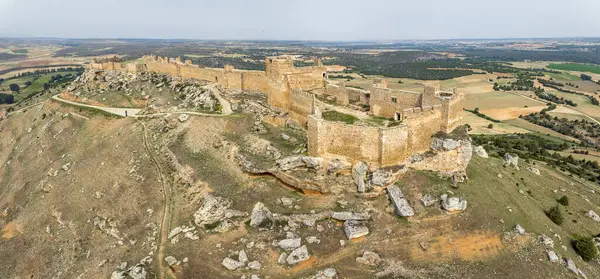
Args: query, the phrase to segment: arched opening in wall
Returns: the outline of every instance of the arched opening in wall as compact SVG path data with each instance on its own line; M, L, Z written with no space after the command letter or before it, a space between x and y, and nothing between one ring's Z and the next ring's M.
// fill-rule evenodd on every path
M218 77L215 76L215 82L218 83Z
M397 121L402 120L402 114L398 112L395 112L394 115L394 120Z
M327 73L325 72L322 73L323 78L327 78Z

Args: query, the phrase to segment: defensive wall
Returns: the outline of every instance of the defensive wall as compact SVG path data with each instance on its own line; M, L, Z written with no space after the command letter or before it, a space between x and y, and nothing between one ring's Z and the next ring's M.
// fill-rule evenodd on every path
M327 75L326 68L319 59L314 59L314 66L304 67L295 67L291 56L265 57L265 71L238 70L228 64L223 68L207 68L192 64L190 60L182 62L180 58L172 58L147 55L138 61L131 63L123 63L118 56L96 59L89 64L90 69L103 70L116 70L131 73L146 71L161 73L184 78L207 80L218 84L228 89L236 89L248 91L257 91L266 93L270 105L285 112L289 112L292 118L302 126L306 126L306 117L311 113L312 109L307 107L306 100L312 105L312 98L307 98L306 94L300 94L298 90L311 90L325 87ZM296 89L296 93L291 92Z
M358 160L381 166L396 165L404 161L414 154L426 152L430 149L430 140L432 136L440 131L450 133L461 124L462 120L461 116L463 96L455 90L451 93L447 92L441 92L433 86L434 99L429 101L434 105L423 105L424 94L409 92L403 92L399 96L406 96L404 103L408 106L418 104L414 107L404 108L398 113L400 124L394 127L383 127L363 126L334 121L329 121L315 115L308 116L308 151L311 156L333 157L341 156L351 160ZM372 89L386 89L380 86ZM422 95L418 99L413 96Z

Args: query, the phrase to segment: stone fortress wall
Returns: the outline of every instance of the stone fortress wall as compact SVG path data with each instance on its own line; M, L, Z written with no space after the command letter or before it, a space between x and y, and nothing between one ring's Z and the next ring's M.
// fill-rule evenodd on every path
M430 137L440 131L449 133L461 124L463 96L457 90L447 91L441 90L438 84L426 85L422 93L388 89L385 79L377 79L369 90L346 88L343 82L337 85L327 83L327 70L318 59L314 59L314 66L306 67L295 67L290 56L265 57L265 71L255 71L239 70L227 65L222 69L201 67L193 64L188 60L183 62L178 58L145 56L137 63L123 64L118 57L99 59L95 59L89 64L90 69L105 70L118 70L132 73L150 71L188 78L212 81L228 89L236 89L246 91L257 91L266 93L269 105L288 114L290 118L307 129L309 155L325 157L344 157L352 161L358 160L381 166L396 165L404 161L414 154L429 151ZM352 102L368 104L372 115L395 119L402 122L394 127L381 127L354 125L322 119L316 110L314 93L306 92L315 89L321 90L325 94L334 96L338 104L346 106Z
M382 166L399 164L414 154L426 152L430 149L430 138L440 131L449 133L461 124L462 120L461 116L463 101L463 95L456 90L441 90L439 84L425 85L423 93L388 89L385 80L377 79L368 91L369 98L363 97L357 99L356 94L367 95L359 90L349 90L343 84L327 86L324 93L335 97L338 104L345 105L352 101L370 105L370 111L372 115L395 119L402 122L397 126L388 128L367 126L349 125L344 123L325 120L316 116L308 116L309 155L314 156L334 157L341 156L363 161Z

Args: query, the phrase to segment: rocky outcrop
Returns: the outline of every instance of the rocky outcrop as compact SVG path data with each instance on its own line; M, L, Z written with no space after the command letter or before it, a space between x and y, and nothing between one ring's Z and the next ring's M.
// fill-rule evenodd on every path
M368 182L367 177L368 167L365 163L361 162L359 162L353 167L352 172L352 176L356 185L357 185L357 192L362 193L366 191L368 186Z
M344 222L344 231L347 238L351 240L352 239L358 238L364 236L366 236L369 232L369 230L364 221L352 220L348 220Z
M302 246L294 250L287 256L286 260L287 264L292 265L308 260L310 257L310 255L305 245Z
M268 227L272 225L273 221L273 215L269 209L262 203L261 202L257 202L254 207L252 211L251 217L250 226L255 227Z
M450 212L456 212L463 211L466 209L467 205L467 201L463 199L456 197L450 197L449 198L447 194L443 194L441 198L442 202L442 208L447 211Z
M484 146L476 146L473 150L475 154L482 158L488 158L488 155L486 151L483 147Z
M208 229L213 228L212 230L219 232L225 231L233 225L232 219L238 217L244 217L248 215L246 212L230 209L232 202L225 198L217 197L207 194L204 198L203 205L193 214L195 225L202 226Z
M592 210L588 211L585 215L588 217L589 217L595 221L600 222L600 216Z
M313 169L317 169L322 167L324 162L323 158L316 157L302 156L290 156L292 157L287 157L276 161L276 165L279 170L285 171L294 169L302 167Z
M433 137L432 136L430 144L431 151L411 157L404 163L409 167L413 169L422 170L433 171L450 176L454 173L457 172L465 171L472 157L473 148L469 137L460 139L448 138L450 135L437 135Z
M518 170L519 169L518 164L519 157L515 154L505 153L505 154L503 157L503 165L506 166L512 166L516 169Z
M541 175L540 171L539 169L532 166L528 166L527 169L527 170L536 175Z
M388 195L394 207L395 211L399 216L408 217L414 215L414 211L398 187L394 185L387 187Z
M361 257L357 257L356 260L357 263L370 266L376 266L381 262L381 258L380 257L377 253L369 251L364 251L363 255Z

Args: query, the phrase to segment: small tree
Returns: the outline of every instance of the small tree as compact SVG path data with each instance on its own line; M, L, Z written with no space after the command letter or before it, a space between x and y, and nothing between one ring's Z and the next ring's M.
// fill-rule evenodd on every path
M568 206L569 205L569 201L567 196L564 196L559 199L557 199L557 202L562 205L564 206Z
M491 123L487 126L489 129L493 129L493 124Z
M555 224L560 225L564 222L564 218L560 209L559 205L556 205L545 212L549 219L551 219Z
M31 86L32 84L32 82L30 81L26 81L25 84L27 87Z
M17 84L13 83L9 85L10 90L14 92L19 92L20 90L20 86Z
M598 256L598 250L592 237L585 237L576 235L575 238L571 243L576 252L581 256L583 260L588 261L592 260Z

